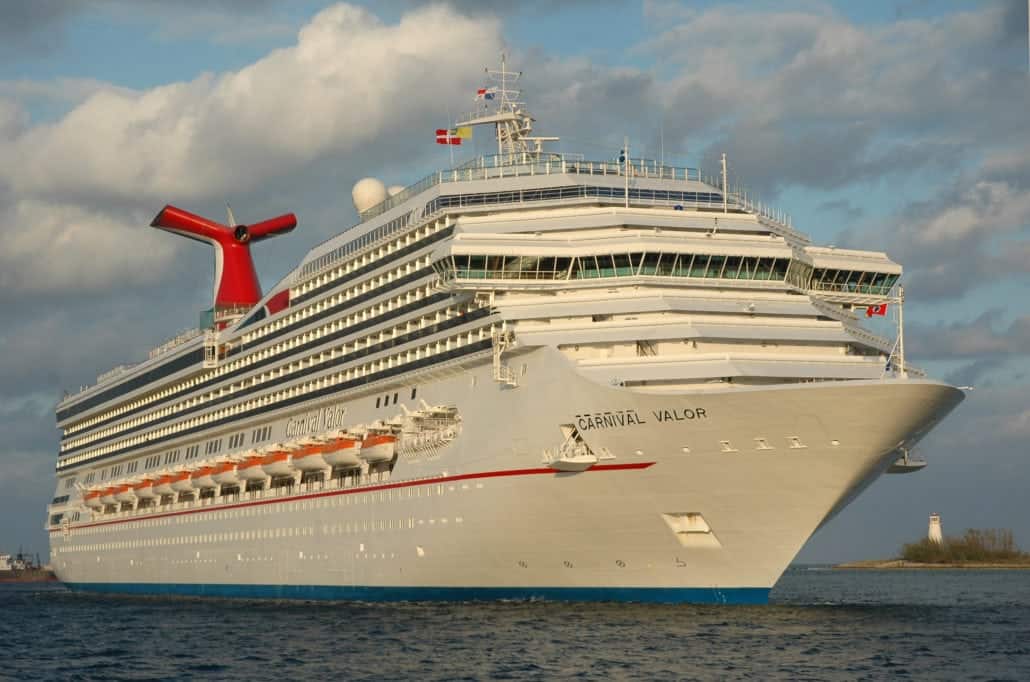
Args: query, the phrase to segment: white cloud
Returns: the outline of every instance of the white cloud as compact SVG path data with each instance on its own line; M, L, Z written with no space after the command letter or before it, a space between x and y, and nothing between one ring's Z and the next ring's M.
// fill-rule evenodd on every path
M254 187L323 156L354 151L368 139L418 125L428 128L435 102L445 101L490 58L499 42L496 23L486 19L470 20L438 6L407 14L397 25L386 25L364 9L338 4L319 13L299 32L297 45L276 51L241 70L136 92L98 91L56 124L36 127L15 141L11 151L18 169L8 181L20 193L56 195L80 193L137 200L147 196L157 203L164 197L203 198Z
M0 226L5 226L4 248L0 252L0 299L17 299L25 295L101 291L116 283L128 289L137 284L154 281L168 271L179 246L178 240L163 239L160 234L145 227L150 217L136 211L118 212L118 218L112 214L69 203L61 204L30 199L17 201L5 210L0 206Z
M169 240L148 239L146 249L135 249L141 227L166 202L196 203L254 191L268 183L289 184L291 175L328 156L359 167L357 157L370 140L419 135L426 139L449 101L466 95L482 65L495 57L500 40L497 23L489 18L468 19L445 7L429 7L408 13L397 24L386 24L364 9L338 4L317 14L299 33L296 45L275 51L239 70L137 91L84 81L33 84L29 82L5 83L2 88L26 96L85 96L84 100L56 122L27 126L22 112L9 101L0 100L0 228L8 242L0 257L0 282L7 295L89 288L153 280L166 272L176 249Z

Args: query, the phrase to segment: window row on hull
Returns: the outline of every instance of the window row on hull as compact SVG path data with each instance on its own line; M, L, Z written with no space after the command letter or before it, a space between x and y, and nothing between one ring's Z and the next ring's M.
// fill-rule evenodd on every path
M705 254L647 253L637 252L568 257L513 257L470 255L455 255L436 262L434 266L444 279L574 280L629 276L656 276L784 281L790 258L729 256Z
M107 458L126 454L144 446L149 447L206 430L261 416L267 413L297 405L315 399L389 379L454 360L465 358L489 351L493 344L490 334L491 326L486 326L368 363L264 395L187 420L90 451L60 459L57 465L58 471Z
M439 196L425 204L422 213L423 219L448 209L483 206L495 204L527 203L580 198L620 198L651 203L668 203L680 207L685 206L711 208L721 207L723 200L722 194L718 192L633 188L615 187L581 185L571 186L482 193L475 193ZM368 246L411 224L415 218L415 212L410 212L368 232L305 264L301 271L301 277L307 277ZM302 300L334 277L324 274L299 286L297 292ZM340 266L346 271L348 266Z
M432 226L425 226L397 238L397 244L404 244L393 249L389 244L356 259L357 265L346 264L348 277L321 283L317 290L302 287L303 294L293 297L291 309L295 312L298 305L322 293L430 246L450 235L453 231L452 227L438 229ZM92 408L166 378L189 367L200 367L203 360L203 349L197 349L156 367L140 375L119 383L69 407L57 411L56 417L59 423L67 420ZM245 338L250 340L255 332L270 338L289 332L294 326L287 328L278 322L287 316L282 316L277 320L248 332ZM256 317L245 324L258 321Z
M899 279L901 275L876 272L870 272L855 270L845 270L821 268L816 268L813 272L810 285L812 290L846 293L885 295L892 289Z
M429 284L417 289L418 294L405 303L375 316L365 317L359 313L336 318L305 335L296 343L274 345L257 351L231 363L232 370L221 376L208 375L199 383L190 382L174 386L156 395L162 398L132 409L115 411L94 426L98 427L158 406L170 400L188 396L194 398L202 391L276 363L280 363L292 357L398 318L414 314L418 311L435 314L438 305L452 298L451 294L443 292L432 293ZM419 318L405 321L405 328L417 323ZM357 340L348 345L358 345Z
M899 279L899 275L879 272L812 269L805 263L790 258L707 254L632 252L562 257L471 255L459 254L448 256L435 262L434 267L443 280L549 280L572 281L602 278L648 276L703 279L790 282L804 289L837 291L882 296L887 296Z
M334 262L344 258L412 224L417 215L415 211L411 211L373 229L325 254L304 264L300 273L301 277L306 277L328 266Z
M446 209L552 201L581 198L624 199L628 198L630 202L669 203L678 209L686 206L708 208L721 208L723 199L719 192L677 191L660 189L630 188L587 185L571 186L438 196L424 206L423 215L430 215Z
M187 390L220 381L240 369L278 352L289 351L324 332L325 327L298 333L300 329L322 319L334 316L342 316L350 309L377 298L390 291L416 283L432 275L427 256L416 260L421 267L402 267L405 273L391 279L384 274L385 280L372 289L365 288L361 294L349 289L321 301L303 314L298 314L290 323L277 326L274 332L261 339L266 346L255 353L246 347L247 337L228 351L226 357L241 356L223 364L217 369L193 376L186 381L174 384L69 426L65 430L67 434L75 433L107 423L119 417L138 412L149 404L183 394ZM385 301L378 302L345 317L349 325L357 325L394 308L401 307L429 294L429 285L420 285ZM271 345L271 341L290 334L285 342ZM202 354L197 364L202 362Z
M416 321L408 320L404 325L380 332L373 336L348 342L258 374L246 377L237 382L220 385L209 393L160 409L110 428L92 433L87 436L70 440L62 444L62 456L66 456L114 439L149 428L161 423L210 408L215 405L267 389L269 385L290 381L335 367L345 365L375 354L440 333L452 328L466 324L489 314L489 309L481 308L470 311L465 303L434 311Z

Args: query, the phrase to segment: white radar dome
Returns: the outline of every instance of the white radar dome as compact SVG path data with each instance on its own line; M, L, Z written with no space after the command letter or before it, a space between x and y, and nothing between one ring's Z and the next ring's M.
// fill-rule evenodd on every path
M390 197L397 195L406 188L402 185L393 185L388 187L387 191Z
M352 190L352 199L355 207L359 214L364 212L383 201L387 198L387 191L383 182L378 179L369 177L359 180L354 186Z

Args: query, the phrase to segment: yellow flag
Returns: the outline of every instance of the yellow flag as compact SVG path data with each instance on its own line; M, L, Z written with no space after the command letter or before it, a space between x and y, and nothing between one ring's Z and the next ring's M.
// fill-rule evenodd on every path
M467 126L465 127L460 127L456 128L455 132L455 136L460 137L458 138L468 139L472 138L472 126Z

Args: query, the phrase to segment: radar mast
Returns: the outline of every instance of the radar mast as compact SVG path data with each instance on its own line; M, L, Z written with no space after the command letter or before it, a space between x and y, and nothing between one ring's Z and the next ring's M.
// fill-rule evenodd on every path
M491 84L477 92L477 102L482 101L482 106L478 111L468 114L456 123L460 126L495 125L498 155L516 157L539 157L543 150L543 141L558 141L558 137L532 136L532 125L534 120L521 99L522 91L516 88L523 72L507 70L506 55L502 52L500 69L485 69L487 80Z

